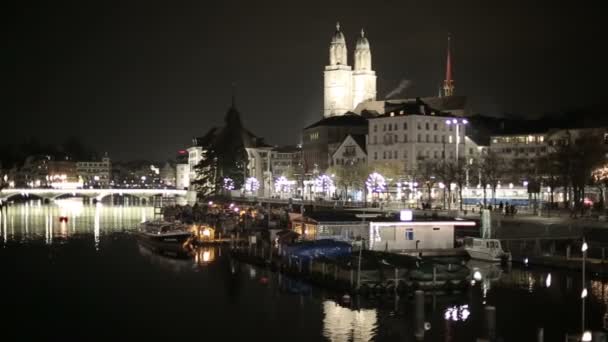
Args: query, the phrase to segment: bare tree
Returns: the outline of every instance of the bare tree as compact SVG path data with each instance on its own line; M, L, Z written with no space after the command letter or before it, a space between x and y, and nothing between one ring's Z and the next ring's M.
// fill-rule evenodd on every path
M508 171L506 163L503 158L499 157L497 153L489 149L480 159L479 168L479 172L482 176L481 177L480 182L484 188L484 199L485 197L485 188L489 185L492 192L492 200L495 201L496 195L496 190L500 181L506 176Z
M436 175L437 171L437 161L429 159L425 159L418 163L416 172L415 177L419 184L424 184L424 186L427 191L428 201L429 206L432 201L432 189L436 184L438 180Z

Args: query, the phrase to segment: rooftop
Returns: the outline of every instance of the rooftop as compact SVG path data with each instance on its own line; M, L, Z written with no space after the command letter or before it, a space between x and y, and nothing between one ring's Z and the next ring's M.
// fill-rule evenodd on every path
M368 124L367 119L357 114L350 112L348 112L343 115L333 116L328 117L314 123L304 128L307 129L323 126L367 126Z

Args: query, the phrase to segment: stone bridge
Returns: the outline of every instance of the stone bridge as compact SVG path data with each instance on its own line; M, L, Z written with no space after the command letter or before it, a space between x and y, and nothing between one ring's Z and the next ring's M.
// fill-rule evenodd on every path
M53 200L65 195L83 197L92 199L101 200L106 196L115 195L121 196L128 195L140 198L148 198L158 196L170 197L181 196L186 196L187 190L165 189L118 189L114 188L110 189L48 189L28 188L24 189L12 188L7 188L0 191L0 201L6 201L18 196L25 197L37 197L43 199Z

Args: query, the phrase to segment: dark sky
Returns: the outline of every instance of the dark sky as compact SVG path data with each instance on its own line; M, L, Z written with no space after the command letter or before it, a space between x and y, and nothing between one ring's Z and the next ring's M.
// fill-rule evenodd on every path
M272 144L297 144L302 126L322 118L322 71L328 60L328 47L336 20L340 21L347 40L351 65L355 39L361 27L365 27L372 48L373 66L378 76L378 94L381 98L404 78L413 82L405 96L434 96L443 77L447 33L452 32L456 93L468 96L470 111L494 115L517 113L530 116L578 107L599 105L604 60L601 10L582 1L565 4L555 1L437 1L427 0L405 1L242 1L74 1L48 1L45 5L20 0L4 11L5 37L2 50L4 107L0 143L17 142L33 135L46 142L60 142L70 135L77 135L100 152L107 151L113 159L151 158L160 160L174 157L175 151L188 145L192 137L204 134L211 126L220 124L230 103L231 83L237 81L237 104L246 126Z

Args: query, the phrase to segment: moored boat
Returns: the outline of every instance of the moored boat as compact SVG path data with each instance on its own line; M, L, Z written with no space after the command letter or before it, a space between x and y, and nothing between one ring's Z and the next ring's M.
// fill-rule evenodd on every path
M139 232L140 236L144 238L155 242L172 243L183 243L193 237L193 232L188 227L188 226L179 222L153 221L146 221L141 224Z
M503 250L499 239L474 238L464 238L464 248L472 259L494 262L507 262L511 261L511 253Z

